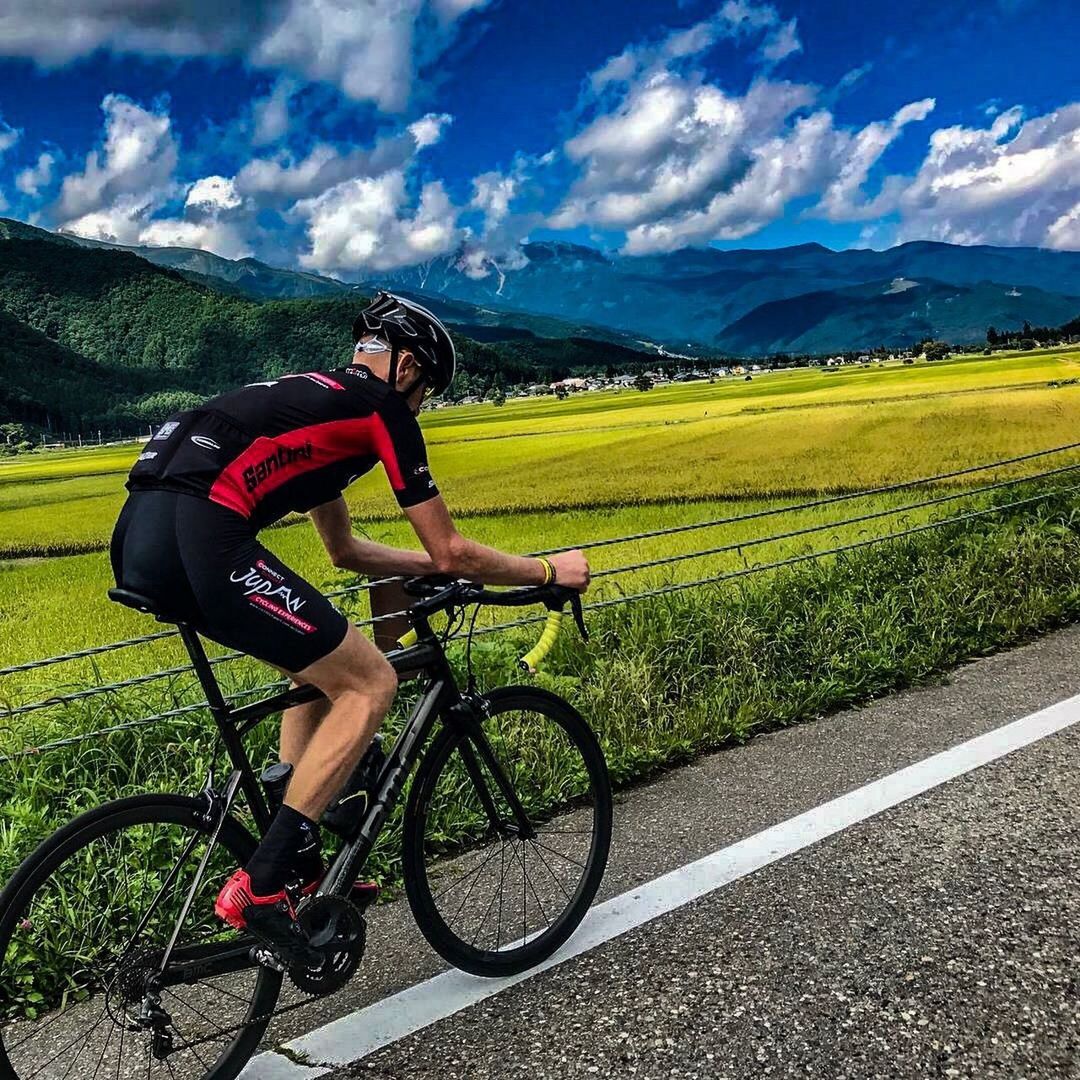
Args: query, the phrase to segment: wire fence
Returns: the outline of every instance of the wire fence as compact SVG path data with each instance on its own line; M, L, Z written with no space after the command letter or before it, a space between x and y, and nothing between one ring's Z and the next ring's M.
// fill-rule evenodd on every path
M893 506L792 529L625 564L594 572L594 579L612 579L697 559L711 559L723 554L847 528L890 517L899 517L957 501L972 499L1019 485L1053 480L1080 471L1080 460L1067 464ZM647 589L585 603L586 611L606 609L841 554L1040 502L1054 495L1080 490L1080 485L1052 484L1047 490L1020 499L934 519L896 531L684 581L670 581ZM579 547L590 550L815 510L842 503L941 483L1080 449L1080 441L1053 448L895 483L723 517L549 549L541 554L555 554ZM105 696L158 682L194 674L190 663L104 683L0 710L0 721ZM133 730L202 710L208 706L204 700L31 746L0 757L0 764L123 731ZM0 678L176 637L178 631L170 629L2 668ZM544 621L545 613L479 627L477 636L502 632ZM338 598L367 591L401 578L384 577L328 592L327 597ZM276 681L230 694L229 700L234 701L272 691L285 683ZM356 626L369 627L408 614L399 610L355 621ZM210 658L214 666L243 658L243 653L229 652Z

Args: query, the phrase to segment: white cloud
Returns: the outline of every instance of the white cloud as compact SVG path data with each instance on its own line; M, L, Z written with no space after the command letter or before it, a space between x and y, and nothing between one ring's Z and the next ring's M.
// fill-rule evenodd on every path
M481 174L473 179L473 194L467 208L482 214L479 236L469 230L457 264L458 268L470 278L481 279L494 274L501 280L497 293L501 292L507 271L520 268L528 263L520 245L531 229L544 223L542 214L536 211L513 212L514 201L532 194L530 189L541 184L536 174L554 162L551 153L538 157L519 155L510 170L505 173L495 170Z
M232 260L253 254L251 235L253 220L232 178L217 175L201 178L189 187L184 203L183 216L156 218L142 224L138 237L138 243L153 246L176 246L199 248Z
M185 208L201 212L217 212L238 209L243 202L237 191L235 181L231 178L216 175L203 178L195 182L188 191L185 201Z
M229 259L243 258L252 254L252 248L242 229L235 224L211 219L200 221L167 218L150 221L140 232L138 242L145 245L161 247L177 246L201 249Z
M1080 103L1074 103L1026 121L1020 109L1012 108L996 114L987 128L970 128L958 125L934 131L927 154L914 178L904 182L895 202L902 220L897 234L900 240L924 238L963 243L996 243L1080 249Z
M16 144L21 136L21 131L10 126L2 120L0 120L0 155L2 155Z
M256 67L285 71L309 80L330 82L354 100L370 100L386 111L401 111L408 102L417 65L436 58L451 42L461 17L486 5L487 0L250 0L232 4L209 0L6 0L0 12L0 56L28 57L44 65L59 65L103 48L118 53L179 56L240 56ZM279 116L270 118L270 132L281 122Z
M724 210L725 201L750 175L752 184L760 184L763 171L772 171L764 157L798 146L808 130L792 120L815 100L812 87L784 82L756 81L742 98L698 79L666 73L650 75L632 85L616 109L597 118L565 145L567 156L582 165L582 174L549 222L555 228L588 224L628 231L628 250L647 250L709 240L707 221L714 220L743 236L763 223L755 213L740 224L733 216L735 205L748 209L745 191L730 202L731 210ZM792 159L790 177L806 172L805 162ZM755 189L760 200L768 203L772 193L763 188Z
M252 125L251 143L255 146L263 146L277 143L287 135L290 127L290 102L298 88L296 82L289 78L279 78L268 95L252 102Z
M878 197L869 201L862 190L871 169L900 134L907 124L924 120L935 107L935 99L928 98L905 105L887 122L871 122L855 133L838 132L834 153L839 162L839 171L829 183L812 213L832 221L870 220L892 210L896 185L894 178L887 182Z
M404 171L393 170L382 175L344 181L315 198L299 201L292 214L305 223L310 249L300 255L301 265L313 270L348 275L363 270L386 270L421 263L453 250L463 236L457 225L457 212L439 181L424 185L415 209L410 204Z
M136 242L143 223L174 194L173 173L177 163L178 154L168 114L161 110L149 111L121 95L110 94L101 103L106 117L104 143L87 156L83 170L65 177L52 215L64 229L79 234L126 243Z
M778 27L774 32L769 35L763 44L761 50L763 58L771 63L778 63L790 56L801 51L803 47L797 32L797 19L793 18Z
M305 157L298 159L285 151L270 158L254 158L242 167L235 178L237 192L244 197L251 197L263 205L283 206L298 200L316 197L345 180L377 176L392 170L400 170L410 163L418 151L437 142L444 128L453 119L447 114L428 114L397 134L380 139L371 147L355 147L347 151L328 143L317 143Z
M10 126L0 119L0 159L3 154L17 143L21 136L21 131ZM10 204L2 191L0 191L0 213L8 210Z
M626 251L646 252L748 235L783 213L789 201L810 194L840 167L832 163L832 151L838 135L826 110L806 115L819 101L816 87L759 76L744 94L732 94L687 65L722 39L759 40L759 57L767 70L802 48L795 19L783 21L774 5L743 0L726 0L712 17L653 42L632 46L607 61L591 78L580 111L590 119L563 147L567 159L581 167L578 177L546 223L555 229L587 225L626 232Z
M451 123L453 118L448 114L438 114L430 113L409 125L408 131L415 138L417 149L422 149L440 141L444 129Z
M89 153L81 170L67 175L49 215L64 232L130 245L195 246L233 259L251 253L251 243L246 239L242 200L232 179L220 176L208 176L185 188L174 179L179 154L169 115L163 108L149 110L117 94L104 98L105 128L101 145ZM185 196L183 217L160 217L162 210Z
M34 165L24 169L17 174L15 181L16 188L25 195L35 198L41 194L42 189L47 187L52 183L54 167L57 162L57 157L51 152L42 152Z
M47 216L65 231L120 243L198 247L232 259L273 248L275 260L341 273L362 269L383 269L427 260L454 247L465 234L457 225L458 213L440 183L427 183L414 199L409 178L420 150L435 143L452 118L444 114L429 114L369 147L345 148L318 142L304 158L294 158L287 151L249 161L235 176L207 175L187 184L177 180L178 151L168 113L163 108L147 109L116 94L104 100L105 123L102 140L76 171L66 176ZM277 226L268 225L263 212L277 215Z
M773 64L802 48L797 35L795 18L784 24L772 4L751 3L746 0L727 0L714 15L687 28L670 32L659 41L632 45L610 59L589 77L589 88L594 95L613 85L624 85L670 69L674 65L700 55L725 38L740 38L770 30L762 46L763 53Z
M520 177L501 173L497 171L491 171L473 178L473 195L470 206L484 213L484 228L490 230L501 224L508 216L511 202L520 190Z
M452 21L471 11L481 9L487 6L491 0L434 0L434 9L443 21Z

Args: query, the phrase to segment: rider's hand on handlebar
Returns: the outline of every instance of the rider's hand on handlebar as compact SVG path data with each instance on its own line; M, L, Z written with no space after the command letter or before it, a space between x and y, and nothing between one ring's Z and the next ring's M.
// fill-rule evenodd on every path
M550 560L556 571L556 582L560 585L582 592L586 591L590 582L590 570L588 562L581 550L575 550L551 556Z

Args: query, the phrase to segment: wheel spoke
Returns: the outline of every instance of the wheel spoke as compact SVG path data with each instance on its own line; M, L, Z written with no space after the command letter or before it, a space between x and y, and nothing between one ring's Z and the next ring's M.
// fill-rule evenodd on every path
M121 1071L123 1062L123 1050L126 1031L126 1025L120 1024L120 1042L117 1060L116 1075L115 1073L116 1080L120 1080Z
M505 844L500 848L500 873L498 925L495 946L495 951L499 950L501 943L501 934L503 915L503 891L506 871L505 866Z
M78 1035L66 1044L43 1065L28 1077L24 1080L32 1080L32 1077L39 1075L43 1070L48 1068L51 1064L65 1053L80 1040ZM91 1030L95 1029L107 1018L106 1011L106 1006L103 1006L98 1018L92 1026Z
M99 1071L104 1060L105 1055L116 1027L109 1027L104 1044L93 1074L90 1080L96 1080Z
M583 870L586 869L585 865L544 844L537 840L532 841L541 848L571 864L576 866Z
M434 899L438 899L443 896L447 895L448 893L478 872L494 857L494 853L492 853L467 874L458 878L447 887L435 896Z
M476 933L471 940L471 944L475 946L477 940L491 912L495 902L497 894L493 892L492 896L490 900L483 916L478 925Z
M551 921L548 917L543 904L528 873L526 866L526 861L527 843L521 843L521 855L523 871L526 881L536 903L540 907L541 914L545 921L545 929L551 925Z
M554 872L544 856L541 847L534 841L530 841L534 846L537 854L543 864L564 894L568 902L572 900L571 896L567 891L561 880Z

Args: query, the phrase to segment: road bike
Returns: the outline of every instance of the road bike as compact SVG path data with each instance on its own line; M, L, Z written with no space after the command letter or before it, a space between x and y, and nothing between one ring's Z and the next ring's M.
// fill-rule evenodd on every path
M401 799L401 873L408 902L425 939L450 964L481 977L516 974L549 958L575 931L589 908L605 870L612 828L612 795L604 757L592 729L567 701L537 686L512 686L478 694L471 674L461 687L445 650L454 618L479 605L548 607L547 624L539 643L521 662L533 668L551 647L568 604L584 634L579 594L555 585L496 591L465 582L423 578L406 582L412 631L387 657L399 673L421 673L420 696L388 752L353 834L342 843L315 895L295 899L304 942L287 957L214 917L213 900L229 874L248 859L273 818L274 806L245 750L244 736L274 712L321 697L315 688L301 685L240 707L226 699L196 630L176 622L232 768L220 784L212 771L197 794L145 794L113 801L83 814L46 840L24 861L0 896L0 1080L96 1080L100 1077L233 1079L255 1053L273 1017L343 988L361 963L367 930L358 879L392 811ZM174 623L144 596L112 589L111 598ZM446 630L436 633L430 619L447 614Z

